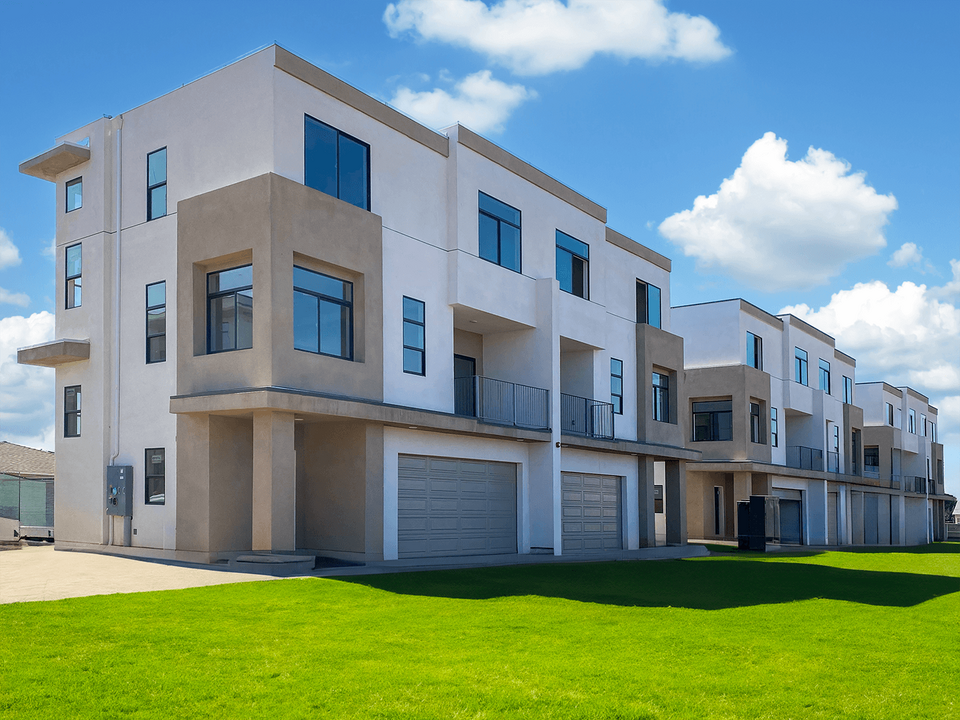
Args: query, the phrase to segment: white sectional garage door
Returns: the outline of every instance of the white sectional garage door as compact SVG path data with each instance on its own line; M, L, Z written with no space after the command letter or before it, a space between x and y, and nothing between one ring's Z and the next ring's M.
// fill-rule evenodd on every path
M514 464L434 457L401 455L399 459L398 498L398 558L433 557L517 553L517 472Z
M562 473L562 553L597 552L622 548L621 523L621 483L618 477L595 475Z

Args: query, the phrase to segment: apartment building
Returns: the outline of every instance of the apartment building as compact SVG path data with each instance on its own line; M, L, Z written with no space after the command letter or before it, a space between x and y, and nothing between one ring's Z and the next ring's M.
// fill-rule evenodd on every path
M106 117L59 138L55 147L21 164L22 172L57 184L57 340L20 351L19 362L57 368L57 546L205 562L233 559L252 552L378 562L446 556L527 554L636 556L659 543L686 546L686 466L701 454L685 442L683 341L671 329L669 260L606 226L606 209L463 126L432 131L276 45L116 117ZM129 511L109 510L112 466L133 473Z
M944 538L942 446L936 443L936 411L920 393L879 383L856 383L856 360L836 348L834 338L790 314L774 316L742 299L671 308L672 331L684 338L685 374L682 403L689 419L683 426L688 447L701 450L702 460L687 465L688 527L691 538L734 539L738 534L736 502L753 494L778 496L781 542L785 544L830 545L859 544L919 544ZM900 416L909 417L911 432L900 432ZM939 485L930 480L940 467ZM880 456L893 465L878 465Z

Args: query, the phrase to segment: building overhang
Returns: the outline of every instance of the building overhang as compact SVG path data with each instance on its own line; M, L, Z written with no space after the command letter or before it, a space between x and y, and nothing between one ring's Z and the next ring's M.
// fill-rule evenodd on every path
M91 155L89 147L67 142L62 142L55 147L39 155L24 162L19 165L19 172L52 182L56 181L58 175L88 161Z
M619 438L611 440L588 437L566 433L562 433L561 447L581 449L626 455L645 456L652 456L660 460L682 460L690 462L699 461L702 455L700 451L672 445L633 441Z
M88 360L90 356L90 340L61 339L45 343L18 349L17 354L17 360L19 364L49 367L55 367L69 363Z

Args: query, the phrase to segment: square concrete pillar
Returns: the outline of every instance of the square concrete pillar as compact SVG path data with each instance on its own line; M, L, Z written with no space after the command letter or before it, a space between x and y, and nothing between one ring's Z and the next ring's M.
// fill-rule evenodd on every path
M752 490L751 494L760 495L773 495L771 475L764 473L751 473L752 477L751 482L752 486Z
M293 413L277 413L269 411L255 411L253 421L252 549L256 551L293 552L296 548L296 464L294 418Z
M665 489L666 531L666 541L668 545L687 545L686 496L686 469L684 461L674 460L667 460L665 464Z
M639 519L639 547L656 547L655 495L654 487L655 483L655 461L653 457L645 456L638 456L638 497Z

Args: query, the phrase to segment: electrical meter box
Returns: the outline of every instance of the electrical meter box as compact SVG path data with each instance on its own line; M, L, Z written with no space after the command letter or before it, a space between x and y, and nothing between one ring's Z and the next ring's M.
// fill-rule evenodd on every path
M132 516L133 482L133 466L107 466L107 485L106 508L107 515L122 516Z

